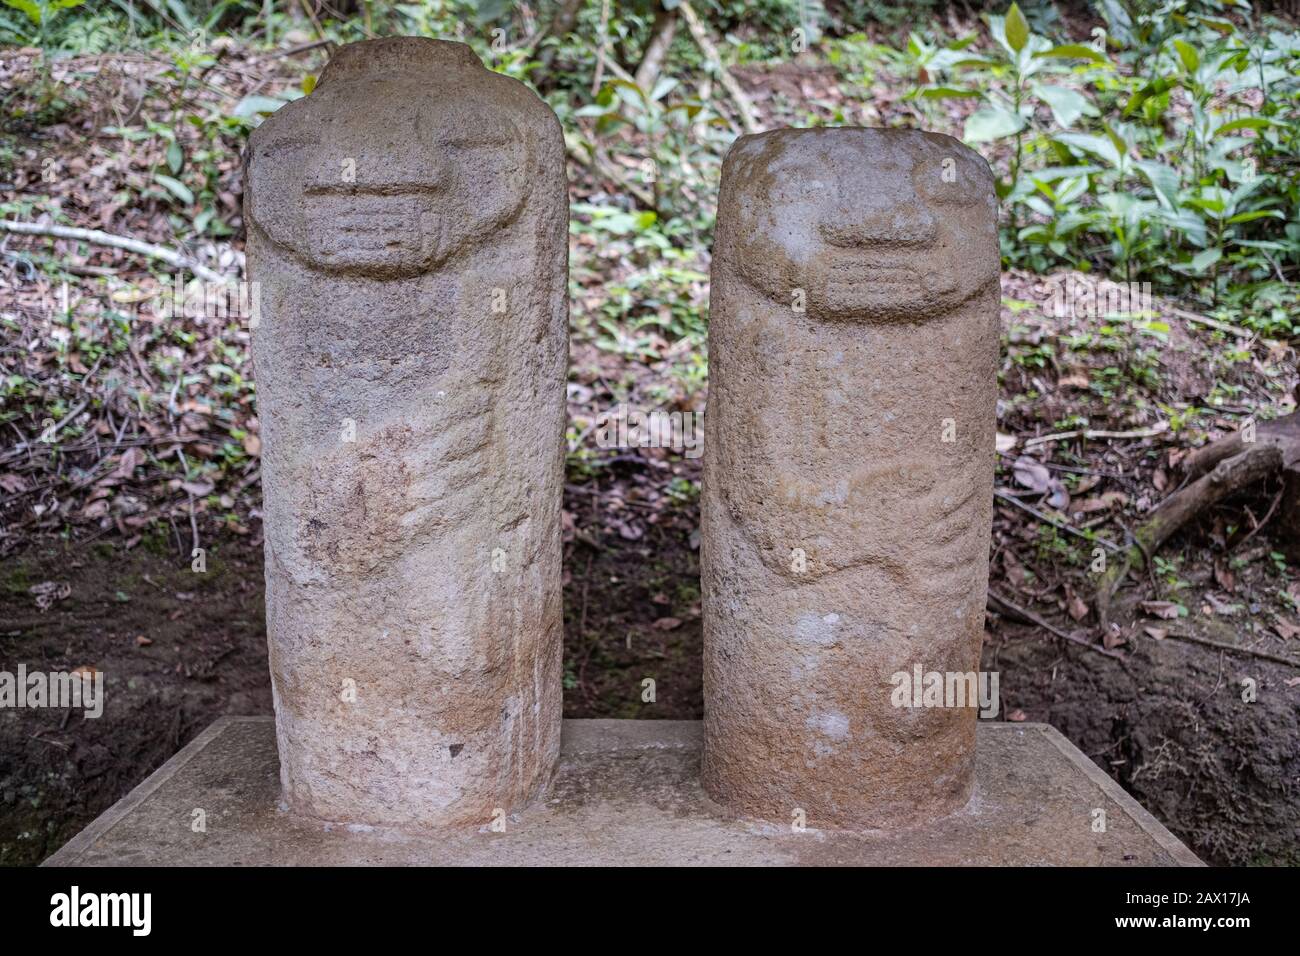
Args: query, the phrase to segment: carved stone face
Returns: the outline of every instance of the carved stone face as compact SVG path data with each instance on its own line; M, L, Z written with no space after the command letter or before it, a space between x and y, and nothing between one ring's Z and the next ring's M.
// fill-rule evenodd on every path
M424 77L400 74L344 76L280 111L294 111L252 142L248 173L258 200L250 217L273 241L296 254L308 267L336 274L395 279L425 274L462 252L470 250L517 217L528 196L531 149L524 135L496 104L451 86L431 87Z
M848 128L840 130L784 130L741 139L727 156L727 176L736 186L722 202L731 204L728 256L746 283L786 308L801 301L814 318L844 321L909 321L927 318L951 309L997 278L999 267L996 239L996 203L991 173L981 157L950 137L922 132Z

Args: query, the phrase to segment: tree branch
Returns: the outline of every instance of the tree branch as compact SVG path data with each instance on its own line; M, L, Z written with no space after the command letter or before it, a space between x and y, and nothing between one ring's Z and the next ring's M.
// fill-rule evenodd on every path
M720 82L735 102L745 131L751 135L762 131L756 119L753 106L748 96L723 63L718 49L710 37L706 28L695 11L687 0L681 0L679 7L695 42L707 60L717 65Z
M199 263L190 257L176 251L128 237L119 236L96 230L63 226L0 220L0 229L16 234L46 236L83 241L126 250L166 262L178 268L190 269L198 277L210 283L224 283L228 281L226 277Z

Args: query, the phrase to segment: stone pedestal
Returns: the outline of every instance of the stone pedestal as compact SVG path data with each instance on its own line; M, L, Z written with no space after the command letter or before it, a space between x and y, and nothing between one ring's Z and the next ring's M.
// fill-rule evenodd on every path
M711 795L734 810L786 822L794 813L833 827L904 826L943 816L965 805L974 785L977 689L991 690L991 677L978 675L986 592L993 486L999 298L996 204L991 173L981 157L949 137L915 131L847 129L775 130L736 141L724 163L711 279L710 380L702 503L705 735L704 784ZM937 704L912 694L912 674L953 685Z
M561 713L561 506L565 421L567 209L563 137L554 114L523 84L486 70L465 44L396 37L344 46L329 63L311 95L283 107L252 134L246 156L247 263L262 304L253 340L262 433L268 634L285 800L297 813L344 823L431 827L516 811L543 790L558 757Z
M560 771L546 800L519 813L423 833L314 822L280 809L276 738L270 718L222 718L46 862L54 866L164 865L1053 865L1157 866L1198 865L1196 857L1097 767L1052 728L1038 724L983 723L978 727L973 797L960 811L924 826L899 830L841 831L759 821L734 815L707 798L698 779L702 732L696 721L565 720ZM195 832L196 810L203 810L204 830Z

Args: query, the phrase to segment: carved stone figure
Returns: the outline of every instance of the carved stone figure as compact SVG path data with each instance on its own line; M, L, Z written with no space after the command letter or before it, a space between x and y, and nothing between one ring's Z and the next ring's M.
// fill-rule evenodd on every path
M709 396L703 501L703 577L705 632L705 787L736 812L814 827L881 827L913 824L959 809L972 793L975 708L898 705L896 674L978 672L987 579L994 454L1000 268L991 172L979 156L949 137L915 131L820 129L775 131L739 139L724 162L712 274Z
M331 60L311 95L283 107L252 134L246 158L247 257L251 279L260 285L261 320L253 335L262 434L268 627L284 797L291 810L326 820L407 827L489 822L522 806L545 786L557 760L561 717L561 508L567 343L567 200L562 132L553 113L524 85L485 69L467 45L416 38L393 38L347 45Z

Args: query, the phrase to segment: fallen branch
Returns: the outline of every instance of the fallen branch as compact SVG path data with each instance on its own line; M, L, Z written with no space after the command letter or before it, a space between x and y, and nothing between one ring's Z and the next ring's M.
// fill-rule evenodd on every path
M677 26L676 11L664 9L662 5L657 5L654 24L642 60L635 73L635 83L648 97L653 90L675 35Z
M1059 520L1024 503L1014 496L996 488L993 494L1000 500L1013 505L1025 511L1041 521L1067 533L1074 535L1084 540L1101 545L1114 552L1121 552L1123 548L1105 539L1084 532L1063 521Z
M1053 441L1081 437L1088 439L1131 439L1152 437L1168 430L1170 424L1166 421L1161 421L1147 428L1127 431L1113 431L1085 429L1062 432L1031 438L1024 442L1024 448Z
M694 40L707 60L716 65L720 81L737 106L745 131L751 135L762 131L756 119L753 105L748 96L723 63L720 53L710 37L706 28L695 11L687 0L681 0L679 7Z
M987 596L987 601L1000 606L989 607L993 612L1005 614L1009 611L1011 616L1018 618L1024 622L1036 625L1057 637L1113 659L1123 660L1124 656L1117 652L1085 640L1056 627L1037 614L1010 601L990 589Z
M1213 648L1240 655L1253 657L1293 667L1300 668L1300 662L1265 651L1255 650L1228 643L1184 633L1170 631L1166 633L1166 638L1172 638Z
M1187 321L1198 324L1229 334L1242 338L1249 338L1257 334L1245 329L1204 316L1183 310L1174 308L1170 310L1174 315Z
M245 66L249 67L259 65L266 61L293 56L322 47L332 45L333 41L327 38L293 46L289 48L272 51L253 58L246 61Z
M1098 587L1096 602L1097 615L1104 629L1109 626L1111 600L1131 567L1144 567L1147 555L1152 555L1174 534L1198 513L1280 469L1284 459L1281 447L1273 442L1258 441L1237 454L1219 461L1212 470L1169 496L1132 533L1133 543L1120 561L1116 561L1107 568Z
M192 270L195 275L209 283L226 283L227 278L193 259L176 251L128 237L119 236L97 230L46 224L0 220L0 229L16 234L46 236L83 241L125 250L166 262L174 267Z
M1223 461L1236 456L1256 446L1274 445L1282 450L1282 466L1289 469L1295 466L1300 458L1300 423L1293 413L1270 421L1257 422L1254 427L1254 442L1245 442L1242 430L1189 452L1182 462L1182 468L1188 481L1197 479L1210 471Z

